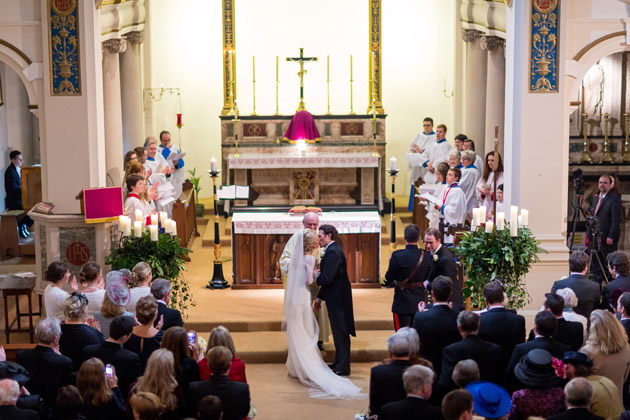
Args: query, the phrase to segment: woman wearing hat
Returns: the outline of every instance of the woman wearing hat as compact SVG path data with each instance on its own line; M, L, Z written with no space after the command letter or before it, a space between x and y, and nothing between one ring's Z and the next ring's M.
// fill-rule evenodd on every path
M504 417L510 409L511 403L509 394L505 389L498 385L491 382L480 381L476 381L468 384L465 389L471 393L473 397L473 409L476 414L487 419L496 419Z
M515 368L514 374L527 388L516 391L512 395L512 405L508 415L508 420L524 420L532 416L536 416L545 418L562 412L566 410L565 396L558 376L552 364L553 359L550 353L542 349L533 349L527 355L523 356ZM561 362L556 360L556 362L563 366Z
M100 322L101 331L104 337L109 337L109 327L114 318L121 315L133 317L134 313L125 311L125 307L129 301L130 297L130 290L128 286L128 278L121 271L110 271L106 277L106 282L105 293L101 307L99 312L95 312L94 317Z

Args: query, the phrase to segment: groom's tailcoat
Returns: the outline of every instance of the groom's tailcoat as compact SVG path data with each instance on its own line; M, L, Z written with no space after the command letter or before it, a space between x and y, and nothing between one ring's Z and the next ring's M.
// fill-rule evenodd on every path
M356 336L354 321L351 287L347 272L347 267L346 258L341 247L335 241L328 246L320 263L320 268L321 272L317 279L317 283L321 288L318 294L318 298L325 301L327 306L331 325L334 324L348 334Z

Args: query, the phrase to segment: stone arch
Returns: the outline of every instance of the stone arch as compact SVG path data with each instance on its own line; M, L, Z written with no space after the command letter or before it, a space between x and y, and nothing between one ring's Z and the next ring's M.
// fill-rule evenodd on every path
M24 85L29 99L29 106L32 112L37 115L37 111L40 104L36 89L34 83L28 79L25 73L26 69L33 64L29 57L22 51L10 43L0 38L0 62L1 62L9 66L18 76Z

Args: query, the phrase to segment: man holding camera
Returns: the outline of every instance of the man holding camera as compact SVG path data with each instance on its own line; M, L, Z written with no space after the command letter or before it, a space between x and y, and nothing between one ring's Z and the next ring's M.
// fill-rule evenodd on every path
M621 197L612 188L611 178L607 175L602 175L599 179L599 194L595 195L591 204L588 209L590 213L597 221L596 225L599 229L594 229L591 238L594 242L594 250L598 253L592 257L591 266L591 270L594 276L594 280L601 283L605 277L609 277L608 271L606 267L606 256L610 253L618 249L618 243L622 210L622 206Z

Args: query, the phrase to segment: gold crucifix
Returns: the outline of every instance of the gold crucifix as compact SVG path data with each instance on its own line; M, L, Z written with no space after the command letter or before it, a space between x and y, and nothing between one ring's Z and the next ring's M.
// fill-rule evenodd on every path
M304 97L304 75L308 72L304 68L304 62L317 61L317 57L304 57L303 52L304 48L300 48L300 57L287 57L285 61L290 61L299 63L300 69L297 74L300 78L300 100L299 105L297 111L305 110Z

